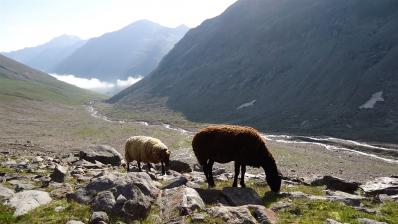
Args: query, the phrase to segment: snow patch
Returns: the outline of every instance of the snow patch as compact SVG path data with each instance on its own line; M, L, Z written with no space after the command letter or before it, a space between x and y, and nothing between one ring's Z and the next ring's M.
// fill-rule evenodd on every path
M256 99L249 102L242 104L238 107L236 109L238 110L249 107L254 106L254 105L256 101L256 100Z
M376 103L380 101L381 102L385 101L384 100L383 96L381 95L383 95L383 91L379 91L379 92L374 93L369 100L359 107L361 109L373 109Z

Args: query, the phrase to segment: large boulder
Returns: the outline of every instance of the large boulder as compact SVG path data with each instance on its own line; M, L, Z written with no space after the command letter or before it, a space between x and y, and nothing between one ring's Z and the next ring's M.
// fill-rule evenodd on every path
M366 195L374 196L379 194L394 195L398 195L398 177L379 177L360 186L360 188L364 191Z
M50 203L52 200L48 192L41 191L37 190L29 190L27 191L23 191L15 194L7 203L7 205L8 205L15 208L14 216L19 216L27 213L37 207L43 205Z
M121 165L123 159L120 153L112 147L111 146L103 145L99 145L97 146L91 146L87 149L83 150L80 151L79 156L80 154L80 159L83 159L93 163L95 163L95 161L98 161L104 164L110 164L114 166L118 166Z
M181 186L176 188L168 189L163 190L158 198L156 203L160 208L160 215L163 220L172 220L177 217L192 214L194 210L204 209L205 205L202 199L198 193L195 189L184 186Z
M349 180L344 180L336 177L330 176L324 176L324 177L317 179L313 180L311 183L312 186L321 186L325 185L327 189L341 191L349 193L353 193L357 190L358 190L360 183L348 181Z
M249 205L233 207L231 206L224 206L220 205L222 206L218 206L212 207L207 209L207 213L212 216L220 218L226 223L235 224L239 224L243 223L248 224L252 224L258 223L267 224L276 223L277 217L275 213L271 210L259 205Z
M126 219L143 219L148 213L152 204L158 196L160 190L155 185L148 174L143 172L132 173L106 172L101 176L92 178L89 184L84 188L80 188L74 193L67 196L68 200L75 200L81 203L91 204L94 211L101 211L120 216Z

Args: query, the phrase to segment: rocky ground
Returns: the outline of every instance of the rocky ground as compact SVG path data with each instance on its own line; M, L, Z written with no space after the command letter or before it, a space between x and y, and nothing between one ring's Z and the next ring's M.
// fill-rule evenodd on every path
M361 183L330 176L308 177L285 176L280 194L272 194L266 184L264 174L246 173L247 188L231 188L233 174L226 169L220 167L213 170L217 187L209 190L200 167L196 164L190 164L180 160L172 160L167 175L161 176L159 167L152 168L149 172L144 165L144 172L138 172L134 165L132 172L126 173L123 159L117 151L109 146L92 146L80 151L68 152L50 152L27 142L22 147L26 150L15 150L16 145L7 147L3 146L0 152L0 202L0 223L174 223L398 223L398 176L373 178Z

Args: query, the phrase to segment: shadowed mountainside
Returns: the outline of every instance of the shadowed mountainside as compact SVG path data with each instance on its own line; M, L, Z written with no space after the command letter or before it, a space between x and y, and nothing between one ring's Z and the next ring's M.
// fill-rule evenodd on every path
M398 142L398 64L395 60L398 56L398 2L391 0L349 0L326 1L306 0L300 1L278 0L240 0L219 16L205 21L198 27L190 30L185 36L163 59L155 71L141 81L111 98L109 102L121 105L155 104L162 105L182 113L194 121L237 123L251 125L266 131L324 135L369 140Z

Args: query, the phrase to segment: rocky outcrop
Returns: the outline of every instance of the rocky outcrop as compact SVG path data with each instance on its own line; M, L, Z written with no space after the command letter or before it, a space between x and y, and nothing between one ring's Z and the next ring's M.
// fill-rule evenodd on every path
M179 216L185 216L191 214L195 211L199 210L203 210L205 208L205 204L202 199L198 193L195 189L184 186L174 188L170 189L166 189L162 191L156 203L160 210L160 217L165 221L169 220L173 220Z
M120 153L116 150L110 146L104 145L100 145L96 146L92 146L87 149L80 151L80 159L83 159L93 163L95 163L95 161L98 161L104 164L110 164L114 166L118 166L121 165L123 159Z
M13 190L6 187L1 184L0 185L0 203L5 200L9 199L10 198L14 195L14 191Z
M140 219L145 217L149 211L152 203L156 198L159 193L159 189L155 185L148 174L143 172L137 173L127 173L109 172L97 177L93 178L87 186L79 189L74 193L67 196L68 200L75 200L82 203L91 204L95 212L96 211L103 211L112 214L118 215L127 219Z
M216 204L218 203L229 206L238 206L251 204L258 205L262 204L260 196L251 188L239 188L227 187L222 190L208 189L196 189L207 205L208 204Z

